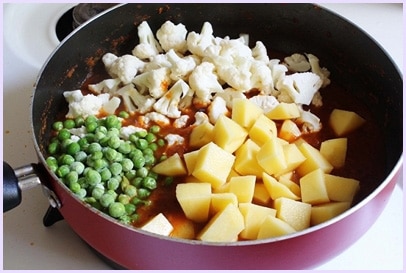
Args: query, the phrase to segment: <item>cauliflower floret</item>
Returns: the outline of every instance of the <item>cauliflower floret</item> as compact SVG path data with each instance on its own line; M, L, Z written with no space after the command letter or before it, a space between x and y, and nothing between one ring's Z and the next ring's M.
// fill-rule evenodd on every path
M187 80L188 80L188 77L193 70L200 62L200 60L192 55L190 55L183 57L178 56L173 49L171 49L166 53L169 63L170 61L171 67L171 72L170 76L172 80L176 81L180 79Z
M153 33L150 27L146 21L144 21L138 26L138 30L139 44L135 46L135 47L132 52L133 55L141 59L147 59L153 56L163 52L163 51L159 43L155 38Z
M132 81L140 92L142 94L149 93L153 98L157 99L163 96L167 92L168 87L171 83L171 80L169 76L169 69L164 67L146 72L136 76Z
M207 62L203 62L195 68L189 77L189 83L190 87L194 90L197 97L204 103L210 102L213 93L221 92L223 89L218 81L217 76L214 72L215 66L211 63Z
M286 73L288 70L286 66L282 64L280 64L280 60L276 59L271 59L268 65L272 72L272 80L274 84L274 86L277 86L277 83L282 79L285 77Z
M298 117L297 122L302 123L303 123L302 128L302 133L310 133L320 131L322 127L322 125L319 118L314 114L309 111L305 111L302 107L299 107L300 114L301 114L299 118Z
M230 113L226 105L226 102L222 97L218 96L216 97L215 97L210 105L209 104L208 111L208 115L209 119L212 124L215 124L219 116L224 115L228 116Z
M124 104L125 107L128 112L132 113L136 112L145 113L151 110L155 102L155 99L147 95L146 96L142 95L138 92L136 88L134 88L133 84L129 84L117 90L117 94L121 96L123 98Z
M196 112L194 118L195 116L195 123L194 121L193 126L196 126L207 122L211 122L209 120L209 118L206 113L202 112Z
M190 52L196 55L201 57L205 56L204 52L207 47L214 44L213 30L212 25L208 22L204 22L201 31L201 33L199 34L193 31L188 34L186 39L187 43L187 47Z
M270 111L274 108L279 104L279 102L274 96L266 95L256 95L258 96L254 96L249 99L252 102L262 109L263 109L264 113L266 113Z
M194 94L195 93L193 89L189 88L189 90L185 96L183 96L179 102L178 106L180 110L184 111L184 112L188 111L190 106L191 106L193 102Z
M173 122L173 126L176 128L184 128L187 124L187 123L189 120L189 116L187 115L182 115Z
M162 126L165 126L170 124L170 119L165 116L159 113L155 112L150 112L146 114L145 114L142 120L145 125L147 125L151 122L154 122Z
M272 72L265 62L255 60L255 61L252 62L251 68L250 70L252 74L251 79L251 87L259 90L264 94L271 94L272 91L274 91L274 84L272 78Z
M121 101L118 97L111 97L109 100L103 103L102 108L103 111L108 114L114 114L116 110L120 105Z
M308 57L310 65L311 65L311 71L316 74L321 78L323 82L322 87L324 87L330 84L330 78L329 80L330 72L325 68L320 68L319 61L319 59L315 56L312 54L306 54L307 58Z
M138 71L140 71L145 67L145 63L136 57L128 54L118 57L111 53L107 53L103 56L102 60L105 66L107 71L111 77L115 78L119 78L124 84L130 83L133 78L137 75Z
M135 125L128 125L130 126L125 126L120 128L120 132L119 133L121 138L125 139L123 140L128 140L130 136L131 135L137 132L145 132L146 130L146 129L134 126Z
M284 61L289 70L295 72L302 72L309 71L311 67L310 64L304 55L297 53L296 53L284 58Z
M168 51L172 49L183 54L187 51L186 39L187 31L186 26L181 23L176 25L170 21L166 21L157 31L156 35L159 42L163 50Z
M171 68L172 66L171 62L169 62L168 57L167 58L166 54L157 54L159 55L152 56L146 64L143 71L141 72L146 72L154 70L161 68Z
M190 88L183 80L178 80L169 90L165 95L160 98L153 106L154 110L168 117L173 118L178 118L182 115L178 108L179 101L187 94Z
M120 83L120 79L116 78L114 79L106 79L98 83L94 84L89 84L88 86L89 90L90 90L98 94L105 93L113 94L113 93L117 91L118 88Z
M87 132L87 131L86 127L82 125L81 127L77 128L73 128L69 129L69 132L74 136L78 136L76 137L82 138L86 136Z
M322 81L318 75L311 72L304 72L302 73L297 73L285 76L282 80L278 82L278 86L277 87L281 94L285 93L289 95L295 103L309 105L311 102L315 93L318 91L322 84Z
M182 136L175 134L167 134L164 139L166 140L168 146L171 146L179 144L183 144L185 140Z
M65 91L63 94L66 100L69 104L69 110L65 117L70 118L75 118L80 116L85 117L91 115L95 115L99 114L100 110L103 109L104 105L110 103L109 94L102 94L97 96L92 94L85 95L84 97L80 90L75 90L73 91ZM114 112L116 110L105 107Z
M226 106L231 109L233 105L233 100L236 98L246 98L245 94L241 91L238 91L232 88L227 88L220 92L216 93L215 97L217 97L218 96L223 98L226 102Z
M261 41L257 41L255 46L252 50L252 56L253 56L255 60L263 62L267 64L269 61L270 60L268 56L267 50L265 46Z

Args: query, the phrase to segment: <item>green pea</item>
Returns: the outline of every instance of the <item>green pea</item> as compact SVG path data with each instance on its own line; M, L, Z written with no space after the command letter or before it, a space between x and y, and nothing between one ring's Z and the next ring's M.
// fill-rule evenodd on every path
M126 176L123 176L120 183L120 187L123 192L125 188L125 187L129 185L130 183L130 182L127 178Z
M59 163L62 165L69 165L76 161L75 160L73 156L68 154L63 154L59 159Z
M152 178L156 180L158 180L159 175L156 173L152 171L149 171L149 172L147 176Z
M147 149L149 149L153 151L154 152L158 150L158 146L159 147L157 143L151 143L149 144Z
M90 123L97 122L98 119L93 115L90 115L86 117L85 121L85 125Z
M152 166L155 162L155 157L153 155L147 154L144 157L146 167L147 166Z
M147 148L149 143L148 142L147 140L143 139L138 139L135 143L135 144L138 149L143 150Z
M102 149L101 145L98 143L92 143L88 145L87 151L90 155L91 154L97 151L101 151Z
M136 177L131 181L131 185L135 186L136 188L140 188L141 186L142 181L143 177Z
M108 192L104 193L99 199L99 201L101 205L102 206L106 208L107 207L114 202L116 197L110 193Z
M97 122L91 122L86 124L85 122L85 125L87 132L92 133L95 131L98 126Z
M66 119L63 123L64 128L69 129L75 128L75 121L71 119Z
M145 138L145 137L148 133L148 132L144 130L139 130L141 131L138 131L135 133L138 138Z
M106 117L105 122L107 128L119 128L121 127L121 123L117 116L113 115L110 115Z
M109 215L115 218L117 218L126 214L125 205L119 202L114 202L109 205Z
M58 168L58 162L56 158L52 156L48 156L50 157L47 157L46 162L47 166L53 171L51 172L55 172Z
M143 152L140 150L136 148L132 150L128 155L129 159L130 158L142 157L143 156Z
M150 191L147 189L143 188L139 188L137 191L137 195L140 199L144 199L148 198L149 194L150 196Z
M85 162L87 157L87 156L86 152L82 151L79 151L79 152L74 155L76 156L74 156L76 161L79 162Z
M137 174L136 175L136 170L132 169L128 171L125 173L125 176L127 180L131 180L135 178Z
M81 150L81 149L80 145L76 142L73 142L69 144L66 149L66 152L71 155L74 155Z
M65 128L64 128L60 130L59 130L58 134L58 138L61 142L62 141L66 139L69 139L71 136L71 134L69 130Z
M118 197L118 201L123 204L127 204L129 203L131 199L130 196L129 196L126 194L120 194Z
M52 127L55 131L59 131L64 128L63 122L61 121L57 121L53 123Z
M126 203L124 204L126 212L127 215L131 215L131 214L135 213L136 209L136 206L134 204L128 203Z
M161 147L165 146L165 140L163 139L159 139L157 140L157 144L160 148Z
M91 196L98 200L104 195L105 191L104 187L100 184L98 184L92 189Z
M67 175L70 171L69 166L67 165L62 165L60 166L59 166L55 173L56 173L56 175L60 178L62 178Z
M130 142L121 142L119 148L118 146L118 151L124 154L128 154L130 153L132 149L131 150L131 146Z
M126 188L125 186L124 193L131 197L133 197L137 195L137 188L132 185L128 185Z
M102 159L103 157L103 152L101 151L94 151L90 156L91 159L94 160Z
M145 164L145 158L142 156L138 157L132 158L133 164L134 162L134 166L137 170L138 169L144 166Z
M81 187L79 183L77 182L73 182L69 184L69 186L70 190L74 193L78 193L81 189Z
M128 112L124 111L120 111L119 113L119 117L124 118L122 119L126 119L130 117L130 114Z
M147 189L152 190L156 189L157 185L157 184L156 180L151 177L144 177L142 181L142 187Z
M103 152L104 156L107 160L111 162L115 161L116 156L117 158L117 154L118 152L116 150L109 147L108 147L106 148L105 148Z
M83 149L89 145L88 139L84 137L81 138L76 142L80 145L81 149Z
M154 153L154 151L148 147L149 146L148 144L147 148L146 147L143 151L143 155L153 155Z
M128 158L124 158L121 162L122 167L122 171L127 172L133 169L134 165L133 161L132 160Z
M95 170L99 171L108 167L108 165L109 165L107 160L103 158L98 158L100 159L92 160L92 165Z
M145 141L146 139L148 143L152 143L156 141L157 139L157 137L152 133L147 133L146 137L145 135Z
M106 136L107 135L102 132L95 132L94 135L94 140L97 142L99 142L106 137Z
M146 167L142 167L137 170L137 176L139 177L143 177L141 178L147 177L147 176L149 172L149 171Z
M75 191L76 196L77 196L82 199L84 199L86 197L87 193L86 189L82 188L80 188L76 193Z
M140 138L136 135L138 134L133 133L135 134L131 134L129 137L129 141L133 143L134 143Z
M112 176L111 171L107 168L103 168L100 173L101 177L101 180L104 181L108 181Z
M99 183L101 183L101 175L95 170L91 169L87 171L85 175L86 180L89 185L93 186Z
M156 134L160 132L160 127L158 125L154 125L150 127L149 132L153 134Z
M84 125L85 122L83 117L81 116L79 116L74 119L75 125L75 127L79 128L80 127L83 125Z
M79 176L77 172L73 171L70 171L65 177L64 175L64 179L65 183L69 185L73 183L77 183L78 179Z
M108 146L114 149L120 148L119 147L121 143L121 141L119 137L120 136L114 135L113 136L112 135L108 141Z
M107 187L109 190L113 190L114 192L120 185L121 180L116 177L113 177L111 178L107 181Z
M49 154L54 155L58 153L60 149L60 145L59 142L51 142L48 146L48 150Z
M144 203L144 201L137 197L133 197L130 202L132 204L136 206L140 205Z
M109 168L113 176L120 175L122 171L122 165L120 163L116 162L115 162L111 164Z
M105 126L100 126L96 128L95 133L101 133L105 135L107 134L108 130Z

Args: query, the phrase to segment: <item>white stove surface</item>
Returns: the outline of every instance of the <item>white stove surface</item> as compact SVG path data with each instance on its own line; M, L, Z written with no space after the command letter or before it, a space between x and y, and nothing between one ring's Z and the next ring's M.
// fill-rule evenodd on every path
M42 65L59 42L53 32L58 18L66 11L75 5L63 3L55 4L3 4L3 104L3 158L14 168L37 161L30 130L30 105L34 82ZM48 207L48 201L42 193L41 186L24 192L21 205L13 210L3 214L3 255L2 259L3 269L58 270L83 270L112 269L103 261L76 235L65 221L61 221L48 228L43 226L42 219ZM371 229L352 246L342 254L318 268L318 270L341 269L403 269L403 185L401 177L383 213ZM387 51L399 68L403 71L403 4L321 4L351 21L366 31ZM32 11L39 11L38 15L34 16Z

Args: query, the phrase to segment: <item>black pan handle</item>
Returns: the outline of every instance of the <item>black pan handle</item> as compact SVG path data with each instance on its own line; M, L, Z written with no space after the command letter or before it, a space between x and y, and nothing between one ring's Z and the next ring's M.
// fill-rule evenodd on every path
M19 205L21 202L22 197L21 196L21 190L18 183L18 178L15 173L12 167L7 163L3 161L3 213Z
M34 169L34 165L28 165L21 167L17 169L13 169L9 164L3 161L3 213L14 208L20 204L22 199L22 190L28 189L40 184L42 184Z

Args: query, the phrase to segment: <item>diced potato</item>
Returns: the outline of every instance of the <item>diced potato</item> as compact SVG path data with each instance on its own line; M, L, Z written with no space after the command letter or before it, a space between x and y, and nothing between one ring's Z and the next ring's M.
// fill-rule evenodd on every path
M210 142L204 146L199 150L194 170L193 169L192 175L199 179L199 180L211 183L213 188L217 188L224 184L231 170L235 160L235 156L228 152L222 149L218 146L212 142Z
M325 174L321 169L317 169L313 171L300 178L300 182L301 196L303 202L308 203L314 205L324 203L326 203L330 201L327 191L325 181Z
M279 131L278 137L279 137L289 142L292 142L301 136L301 132L299 128L296 124L296 123L289 119L285 120L284 120L281 127Z
M255 185L256 181L256 177L252 175L246 175L248 176L243 176L233 177L229 180L228 185L229 183L229 192L230 192L236 195L237 197L238 202L241 203L251 202L253 198Z
M322 205L313 206L311 210L311 225L316 225L322 223L335 217L342 213L350 208L350 202L330 202L332 203L320 204Z
M233 101L233 105L232 109L233 109L231 118L241 126L247 129L251 128L252 126L260 115L263 114L263 109L258 106L249 100L244 98L235 98Z
M270 119L275 120L281 120L292 119L300 117L300 112L298 107L296 103L287 103L281 102L274 108L270 111L264 114Z
M224 184L216 188L211 189L213 190L213 193L229 193L229 189L230 187L229 183L224 183Z
M240 232L245 228L244 219L242 215L237 206L229 203L225 209L218 213L213 217L209 221L198 235L197 238L203 241L214 242L234 242L238 240L238 236Z
M330 200L335 201L343 201L352 202L355 195L358 191L360 187L360 182L355 179L342 177L329 174L325 174L325 183L327 192Z
M173 231L169 235L170 237L186 239L195 239L196 234L195 233L195 225L193 221L188 219L185 217L181 217L177 216L173 217L168 216L168 219L174 227Z
M365 123L365 119L358 115L357 113L350 111L338 109L334 109L330 115L329 122L330 125L333 130L338 137L343 136L348 134L352 132L358 128Z
M238 202L237 197L234 193L226 192L224 193L212 193L211 199L210 210L210 215L213 215L223 210L230 203L236 206L238 206Z
M257 118L257 119L249 131L249 137L256 143L261 146L262 145L269 140L269 138L273 137L277 137L277 130L276 123L267 117L263 114Z
M166 217L161 213L160 213L154 217L148 222L143 226L140 228L143 230L151 232L157 234L165 236L169 236L172 231L173 231L173 227Z
M198 150L197 150L190 152L183 155L186 166L186 168L189 176L190 175L191 175L194 169L196 162L198 154Z
M177 185L176 190L176 197L186 217L191 220L197 222L204 222L208 220L211 198L211 183L194 183L182 183Z
M254 175L258 177L262 177L263 168L258 164L257 157L257 153L259 152L260 148L255 142L250 139L245 140L247 141L235 152L236 157L234 165L234 169L241 175Z
M187 170L182 159L177 152L171 156L153 167L152 170L153 171L158 174L168 176L178 176L187 175Z
M301 193L300 186L296 183L291 180L290 179L288 176L281 176L278 178L278 182L284 185L289 188L289 190L295 194L296 196L301 197Z
M275 176L278 177L283 174L286 173L290 172L294 170L303 163L306 159L306 158L298 148L295 144L288 144L286 145L282 145L283 152L285 157L286 164L286 168L281 171L282 172L276 173L275 172Z
M233 120L227 117L228 116L221 115L217 120L214 126L214 142L220 147L226 151L230 153L234 152L244 143L246 138L248 134L247 130L242 127L237 123Z
M287 186L279 182L273 177L267 174L268 173L263 173L263 182L269 194L273 200L276 200L277 198L284 197L295 200L299 200L300 196L295 195Z
M237 172L234 168L232 168L228 176L226 181L229 181L232 177L241 176L241 174Z
M294 228L284 221L278 218L271 216L266 216L259 229L257 239L263 239L277 237L290 234L296 232Z
M268 207L256 205L251 203L240 203L239 206L240 211L244 218L245 227L243 231L240 233L240 237L246 239L255 239L257 238L260 227L266 216L271 216L276 217L276 210Z
M311 205L303 202L294 200L287 198L282 197L275 200L274 205L277 212L277 218L281 219L287 223L297 231L299 231L308 228L310 225L311 209Z
M277 139L273 137L268 140L260 149L257 154L257 159L258 163L264 170L264 171L270 175L283 172L287 167L284 152L282 146Z
M254 202L261 205L268 205L271 200L271 198L264 184L262 183L257 182L255 185L254 191L253 202Z
M203 146L212 141L213 141L214 137L214 127L210 122L206 122L196 126L191 132L190 136L189 143L192 148L199 148Z
M333 170L333 166L325 159L318 149L315 148L306 142L302 142L298 147L301 152L305 156L306 160L296 169L299 175L302 176L317 169L322 169L325 173L329 173Z
M330 139L322 142L320 148L320 152L331 164L334 168L340 168L344 166L346 158L347 148L347 138L338 138L334 139Z

